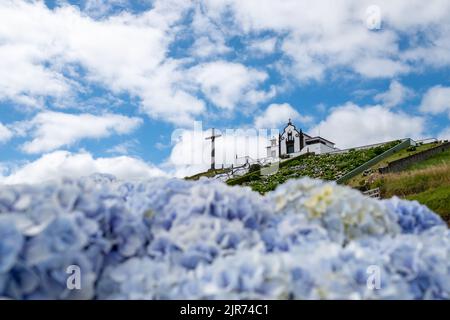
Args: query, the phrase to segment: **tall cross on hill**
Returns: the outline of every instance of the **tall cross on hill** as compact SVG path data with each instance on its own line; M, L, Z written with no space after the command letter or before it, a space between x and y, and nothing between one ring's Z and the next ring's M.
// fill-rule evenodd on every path
M219 135L215 135L215 130L216 129L212 128L212 134L211 136L206 138L206 140L211 140L211 145L212 143L211 150L211 170L214 170L215 168L215 138L221 137L223 135L217 134Z

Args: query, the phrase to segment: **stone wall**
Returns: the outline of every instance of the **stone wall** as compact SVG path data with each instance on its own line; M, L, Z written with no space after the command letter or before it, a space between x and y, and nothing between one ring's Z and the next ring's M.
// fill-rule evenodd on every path
M382 174L399 172L404 170L411 165L421 161L423 161L450 148L450 142L448 142L438 146L421 152L402 159L397 160L392 162L387 166L379 169L379 172Z

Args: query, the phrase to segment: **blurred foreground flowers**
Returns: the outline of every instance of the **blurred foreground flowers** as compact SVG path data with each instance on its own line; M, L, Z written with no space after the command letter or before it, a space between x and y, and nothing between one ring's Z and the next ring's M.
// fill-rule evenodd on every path
M0 186L0 297L18 299L450 299L450 233L443 221L431 211L417 203L395 199L380 201L364 197L357 191L308 178L289 181L264 197L246 188L227 186L220 182L208 180L192 181L157 179L145 182L123 182L106 175L96 175L86 178L36 186ZM68 290L66 283L68 276L66 270L69 265L79 266L81 271L81 290ZM380 287L374 289L367 285L371 265L380 269Z

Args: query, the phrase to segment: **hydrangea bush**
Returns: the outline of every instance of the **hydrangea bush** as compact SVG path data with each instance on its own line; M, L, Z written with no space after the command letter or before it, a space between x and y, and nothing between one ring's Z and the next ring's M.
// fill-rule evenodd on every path
M106 175L96 175L86 178L32 186L0 186L0 297L16 299L450 299L450 234L446 225L437 215L418 203L394 199L380 201L368 198L352 189L307 178L289 181L264 197L243 187L230 187L220 182L206 179L195 182L173 179L158 179L142 182L125 182ZM67 267L77 265L81 272L81 289L69 290ZM370 270L375 266L379 272L379 287L368 286Z

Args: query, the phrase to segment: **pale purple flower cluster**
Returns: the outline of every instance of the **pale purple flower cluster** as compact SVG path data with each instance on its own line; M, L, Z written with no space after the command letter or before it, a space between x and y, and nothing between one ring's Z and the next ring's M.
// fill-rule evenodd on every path
M368 198L351 189L311 179L291 180L264 197L247 188L227 186L220 182L206 179L195 182L173 179L160 179L136 182L123 182L105 174L37 186L0 186L0 297L18 299L336 299L450 299L450 233L444 222L435 214L420 204L396 199L381 201ZM80 270L80 289L68 287L68 266L78 266ZM372 270L378 271L378 286L370 286Z

